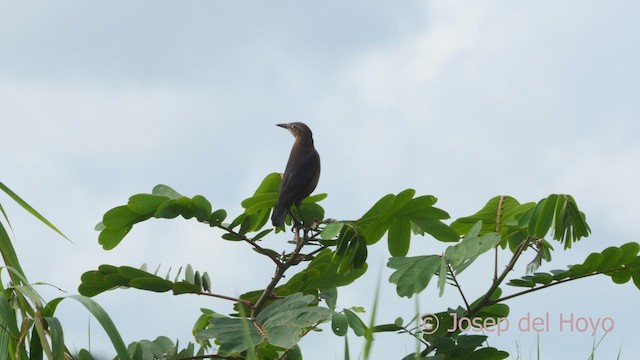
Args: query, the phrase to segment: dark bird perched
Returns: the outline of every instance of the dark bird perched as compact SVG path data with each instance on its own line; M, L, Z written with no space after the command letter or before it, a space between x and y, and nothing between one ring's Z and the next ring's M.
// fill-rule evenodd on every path
M310 195L316 187L320 176L320 160L318 152L314 148L312 133L308 126L300 122L296 122L276 125L288 129L295 138L295 141L291 151L281 183L279 197L271 218L273 226L283 226L286 215L291 212L291 206L295 205L299 212L299 206L303 199Z

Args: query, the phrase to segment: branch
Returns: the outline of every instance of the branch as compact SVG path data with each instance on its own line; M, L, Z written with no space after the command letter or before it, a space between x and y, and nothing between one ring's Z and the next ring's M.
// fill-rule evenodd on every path
M487 306L499 303L522 295L533 292L553 286L575 280L586 278L591 276L607 274L613 272L620 270L621 269L612 269L607 271L601 272L596 272L579 277L573 278L569 278L561 280L547 284L537 287L532 288L516 293L494 300L490 300L487 302Z
M454 272L449 263L447 261L447 264L448 270L451 275L452 279L454 282L453 286L457 288L466 306L467 311L470 311L470 306L465 296L459 283L458 282Z
M299 230L298 228L294 227L294 232L296 247L287 260L283 263L278 260L278 264L274 276L269 284L268 284L263 293L253 307L251 317L255 318L265 304L265 303L272 295L274 289L283 276L287 269L296 264L298 260L298 256L307 239L305 238L301 240Z

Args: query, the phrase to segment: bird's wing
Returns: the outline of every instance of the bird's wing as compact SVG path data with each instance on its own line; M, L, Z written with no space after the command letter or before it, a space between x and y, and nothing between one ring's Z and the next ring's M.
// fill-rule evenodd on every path
M298 198L306 197L314 190L318 180L320 165L319 157L316 151L312 151L297 159L297 161L288 163L283 178L280 190L280 199L282 204L287 204L291 205Z

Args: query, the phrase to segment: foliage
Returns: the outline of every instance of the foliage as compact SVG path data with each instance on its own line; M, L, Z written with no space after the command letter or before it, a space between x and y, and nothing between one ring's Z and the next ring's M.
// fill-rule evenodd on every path
M417 340L417 350L405 359L505 359L509 353L489 346L486 335L471 335L449 330L457 319L465 318L474 324L486 328L498 326L509 314L508 300L563 283L598 275L610 276L615 285L632 281L640 289L640 244L630 243L591 254L582 263L548 273L537 271L544 261L549 262L554 249L550 242L558 241L566 251L591 232L574 198L565 194L553 194L536 202L521 203L510 195L491 198L476 214L459 218L447 225L448 213L436 207L437 198L430 195L417 196L412 189L384 196L357 220L327 219L320 203L327 194L319 194L306 198L300 207L303 224L294 226L288 216L284 226L276 229L266 225L277 200L281 177L275 173L267 175L252 196L242 201L243 213L228 220L227 210L214 208L211 201L200 195L188 197L165 185L156 185L149 194L135 194L124 204L107 211L96 228L99 232L98 241L107 251L120 244L137 223L153 219L194 219L202 225L222 231L221 240L244 243L275 267L274 277L261 289L247 289L238 297L230 297L211 283L216 274L186 266L173 275L170 270L162 277L159 266L154 272L126 265L102 265L83 274L78 290L81 295L69 297L80 302L98 319L109 335L120 359L182 359L205 358L242 359L302 359L300 339L326 327L345 341L345 358L349 358L348 338L351 334L365 339L364 358L368 357L375 337L388 333L408 334ZM125 347L108 315L90 297L118 288L134 288L146 291L211 297L231 301L234 312L227 315L203 308L193 327L193 334L199 349L191 343L182 349L166 337L135 342ZM357 306L340 309L336 307L340 289L358 280L367 270L368 247L376 245L386 235L389 256L387 266L394 270L388 280L395 285L397 296L409 298L422 293L433 280L440 296L451 287L461 296L461 303L431 315L419 315L408 322L400 318L389 324L375 324L376 302L368 325L360 318L365 309ZM50 359L66 352L60 324L53 315L62 298L55 299L45 306L24 278L9 241L0 236L0 245L12 282L6 290L13 296L0 297L0 317L5 325L2 332L8 355L18 353L18 357L43 353ZM494 276L488 288L471 303L457 279L458 275L472 266L480 256L495 256ZM412 238L425 235L449 245L443 253L408 256ZM23 298L21 318L30 319L31 345L28 351L22 339L28 336L19 326L10 301L17 301ZM285 231L291 225L292 239L285 250L272 248L274 242L264 241L271 233ZM534 253L524 276L505 280L528 249ZM506 254L510 260L498 271L498 254ZM77 357L91 359L91 354L82 349ZM502 294L505 283L516 292Z
M28 280L21 266L3 222L0 220L0 250L5 264L3 268L7 271L10 281L7 285L0 284L1 293L0 298L0 359L43 359L43 355L48 359L71 359L72 355L65 346L63 329L60 322L54 315L58 304L66 298L58 298L46 303ZM93 314L109 335L116 350L122 359L129 359L123 342L115 326L105 311L94 300L81 296L68 296L82 304L87 310ZM65 238L64 234L25 201L6 186L0 182L0 189L34 217ZM4 209L0 203L0 210L6 222L10 227L10 221ZM81 350L79 356L82 359L92 358L86 350Z

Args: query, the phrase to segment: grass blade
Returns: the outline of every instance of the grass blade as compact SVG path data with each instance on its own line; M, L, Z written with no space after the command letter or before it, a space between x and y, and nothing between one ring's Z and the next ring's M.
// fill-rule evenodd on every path
M65 351L63 330L61 325L58 319L53 317L48 317L50 318L45 318L49 327L50 331L52 347L53 359L64 359L64 349Z
M72 241L68 238L50 222L26 202L0 181L0 190L4 191L8 195L17 203L34 216L53 230L69 241Z
M129 353L114 323L104 309L97 303L91 299L80 295L74 295L67 297L74 299L82 304L99 322L109 337L117 353L120 360L131 360Z

